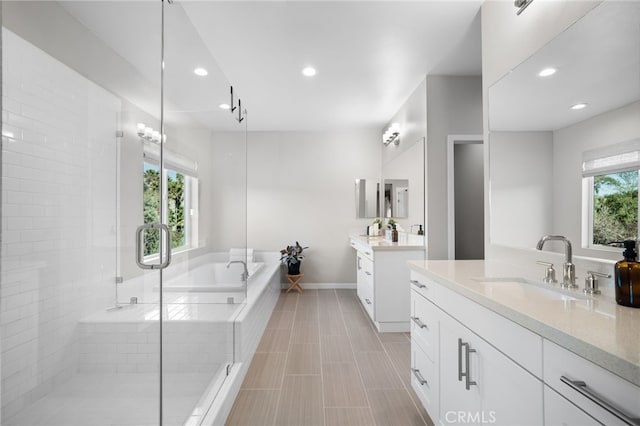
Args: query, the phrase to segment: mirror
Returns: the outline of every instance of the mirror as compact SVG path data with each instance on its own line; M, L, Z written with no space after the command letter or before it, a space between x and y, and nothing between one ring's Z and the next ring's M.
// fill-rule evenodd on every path
M409 183L408 179L385 179L384 184L384 216L387 218L408 218L409 203Z
M393 218L404 231L416 233L418 229L417 225L424 225L424 138L421 137L412 141L406 138L402 139L399 145L390 145L383 147L383 154L382 179L384 190L384 196L382 200L382 214L386 220Z
M531 248L543 234L555 233L567 236L573 242L574 254L604 258L618 256L590 246L586 216L588 212L583 194L582 162L584 152L635 139L640 136L640 8L639 2L603 2L496 83L489 88L490 192L490 244ZM542 70L551 67L558 71L544 78L538 75ZM579 102L587 105L581 109L571 109Z
M373 218L380 217L380 188L379 190L380 182L376 179L363 179L355 179L355 192L356 214L356 218Z

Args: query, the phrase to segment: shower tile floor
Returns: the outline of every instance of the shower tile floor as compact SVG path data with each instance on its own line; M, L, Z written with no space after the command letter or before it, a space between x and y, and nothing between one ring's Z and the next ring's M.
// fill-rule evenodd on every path
M378 333L358 301L355 290L306 290L302 293L282 293L271 317L227 421L227 425L293 425L297 426L312 425L328 426L333 425L433 425L410 385L410 339L408 333Z
M158 374L78 374L50 394L34 403L17 415L2 422L3 426L91 426L118 425L129 426L158 425L158 409L159 391ZM195 405L211 380L211 374L170 374L165 376L164 397L164 425L182 425L189 417Z

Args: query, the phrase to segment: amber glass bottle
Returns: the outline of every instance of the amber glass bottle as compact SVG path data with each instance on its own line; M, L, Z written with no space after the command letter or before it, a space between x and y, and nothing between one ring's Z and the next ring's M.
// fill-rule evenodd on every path
M396 225L392 225L392 242L398 242L398 232L396 228Z
M615 265L615 288L616 302L621 305L631 307L640 308L640 264L636 259L637 255L635 249L637 243L633 240L628 240L624 242L625 251L623 252L624 260L618 261Z

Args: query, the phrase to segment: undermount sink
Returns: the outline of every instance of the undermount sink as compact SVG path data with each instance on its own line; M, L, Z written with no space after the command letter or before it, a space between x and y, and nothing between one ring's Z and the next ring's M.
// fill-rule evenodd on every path
M492 292L494 289L507 294L521 298L529 298L533 301L542 298L549 300L571 301L574 300L586 300L590 298L579 291L560 288L558 284L546 284L539 281L531 280L520 277L481 277L473 279L484 286L486 292Z

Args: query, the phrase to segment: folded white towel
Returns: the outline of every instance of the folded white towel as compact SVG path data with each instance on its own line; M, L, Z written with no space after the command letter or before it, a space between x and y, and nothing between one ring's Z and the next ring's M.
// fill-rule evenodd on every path
M251 248L231 248L229 254L229 260L232 261L237 260L241 261L245 261L249 263L253 263L253 253L255 251Z

